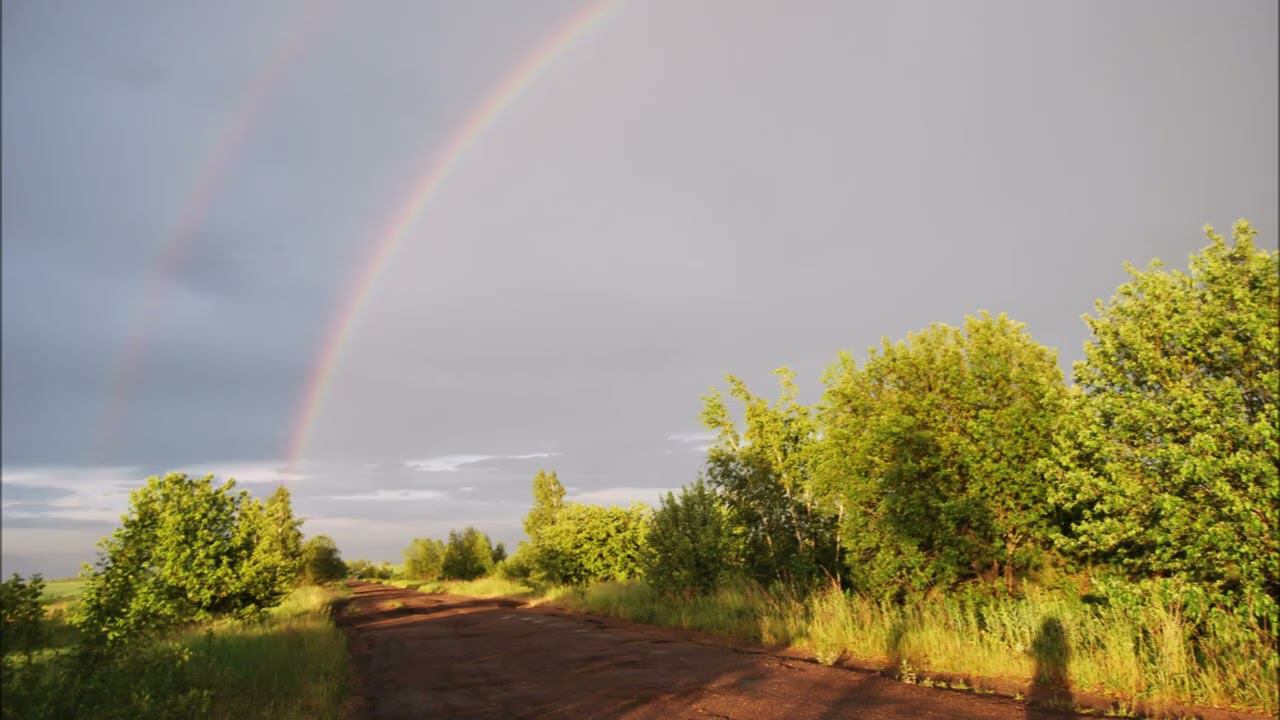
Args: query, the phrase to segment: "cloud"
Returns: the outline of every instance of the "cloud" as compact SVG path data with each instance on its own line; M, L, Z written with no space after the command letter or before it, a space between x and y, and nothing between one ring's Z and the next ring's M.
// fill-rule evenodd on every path
M429 458L405 461L405 466L411 469L423 472L454 472L465 466L470 466L490 461L509 460L521 460L547 458L559 455L559 453L547 452L538 452L525 454L497 455L462 454L438 456Z
M473 492L478 489L474 486L465 486L458 488L458 492L462 493L466 493Z
M641 502L651 505L657 505L659 499L679 488L665 488L621 486L587 491L579 491L575 488L570 488L567 497L568 501L605 505L627 505L637 502Z
M0 470L0 480L5 498L0 513L5 522L16 526L56 528L71 525L113 525L127 509L129 492L144 483L144 475L135 467L93 467L49 466Z
M144 484L148 473L135 466L103 466L97 467L47 466L0 470L4 499L0 506L3 519L17 526L36 527L64 527L68 525L116 525L127 510L130 492ZM299 480L306 476L287 472L271 463L237 461L182 468L176 471L198 476L215 473L222 480L233 477L241 484L274 483Z
M379 489L371 493L327 496L328 499L339 500L397 501L406 500L427 500L444 498L447 494L443 491L433 490L387 489Z
M308 475L290 471L276 462L235 461L226 463L213 463L202 465L194 465L183 468L177 471L200 477L212 474L223 480L234 479L239 484L281 484L294 482L306 479Z
M694 432L692 433L681 433L668 436L668 440L680 443L689 447L689 449L700 452L704 452L709 449L711 445L710 441L715 440L716 434L711 432Z

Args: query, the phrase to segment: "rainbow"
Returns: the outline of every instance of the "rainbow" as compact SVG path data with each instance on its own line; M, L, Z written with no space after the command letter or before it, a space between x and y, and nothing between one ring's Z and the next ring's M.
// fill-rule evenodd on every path
M618 4L618 0L607 0L580 11L512 70L454 133L443 149L434 154L406 197L385 225L367 258L357 274L325 333L322 346L307 381L288 439L286 466L293 467L300 458L307 438L344 347L361 308L389 258L408 232L415 226L425 207L442 186L467 152L508 106L567 48Z
M337 7L336 1L323 4L307 2L303 4L303 19L275 51L263 69L251 81L199 167L193 188L183 202L158 257L149 274L130 328L116 360L109 395L94 438L91 458L97 465L107 462L115 449L120 428L126 414L128 400L139 381L151 328L162 313L164 301L168 296L190 251L193 240L202 225L215 197L243 152L249 138L290 67Z

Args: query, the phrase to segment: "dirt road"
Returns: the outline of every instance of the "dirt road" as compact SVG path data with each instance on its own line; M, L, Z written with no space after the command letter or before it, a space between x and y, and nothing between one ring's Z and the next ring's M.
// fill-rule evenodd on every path
M519 602L425 594L373 584L361 584L338 620L348 634L357 678L350 709L354 718L379 720L433 718L745 718L752 720L842 718L971 718L999 720L1075 717L1026 707L1011 700L911 686L884 678L698 640L690 634L543 608L523 608Z

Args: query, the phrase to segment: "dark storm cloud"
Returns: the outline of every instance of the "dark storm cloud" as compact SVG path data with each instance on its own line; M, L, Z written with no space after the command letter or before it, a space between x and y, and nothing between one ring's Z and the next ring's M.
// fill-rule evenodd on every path
M701 394L731 371L771 395L775 366L794 366L807 401L820 393L819 374L836 355L983 309L1007 311L1068 361L1080 357L1081 315L1125 278L1120 263L1159 256L1175 267L1204 242L1198 226L1249 216L1273 242L1276 220L1276 8L1268 3L810 3L806 5L623 3L563 53L472 145L392 258L359 315L298 467L283 469L282 450L323 335L364 258L431 158L502 77L579 8L580 3L339 3L327 16L321 4L6 3L3 28L3 486L6 570L74 569L147 474L177 468L237 477L257 494L286 481L310 531L333 534L348 556L394 557L409 539L472 523L511 544L518 540L532 473L555 468L575 499L606 503L649 500L696 477L706 436L696 426ZM220 134L288 36L307 36L221 179L153 320L112 456L88 460L149 275Z

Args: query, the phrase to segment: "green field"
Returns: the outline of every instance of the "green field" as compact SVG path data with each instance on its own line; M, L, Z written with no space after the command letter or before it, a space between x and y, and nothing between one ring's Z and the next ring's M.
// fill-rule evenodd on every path
M76 599L83 593L86 581L79 579L46 580L42 599L46 602L53 602Z

